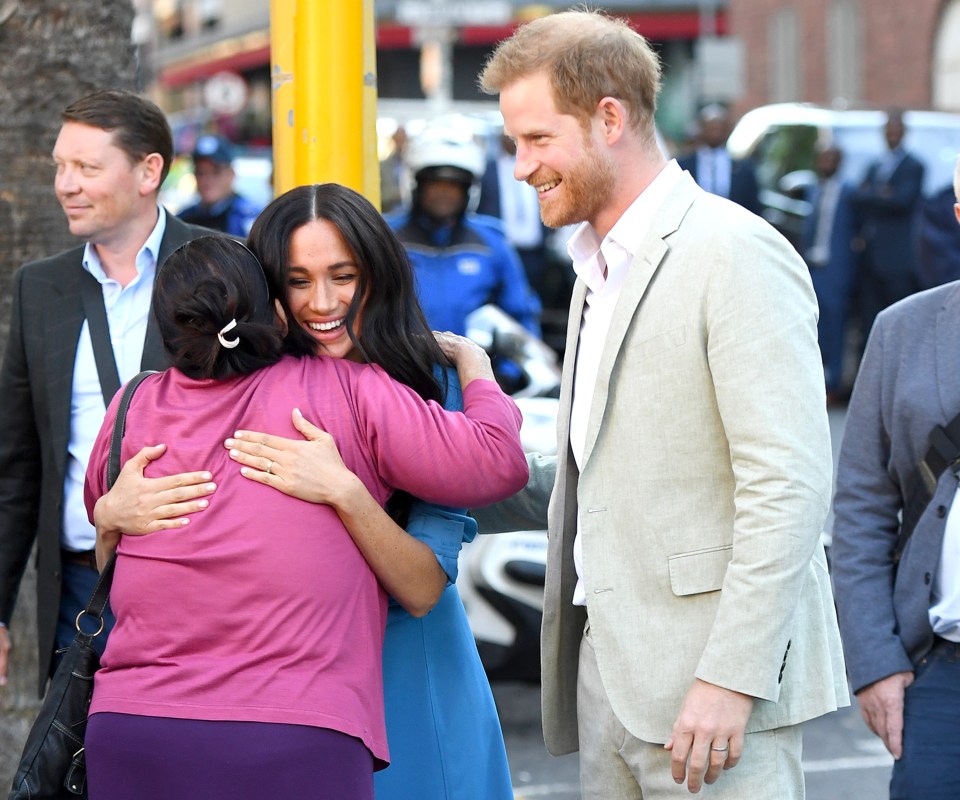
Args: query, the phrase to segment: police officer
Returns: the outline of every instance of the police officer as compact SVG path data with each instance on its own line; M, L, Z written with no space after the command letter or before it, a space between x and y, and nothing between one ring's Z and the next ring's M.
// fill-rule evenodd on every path
M431 328L464 335L466 315L489 302L496 305L533 333L539 336L540 301L528 284L519 256L507 240L499 220L468 212L473 189L487 165L484 152L469 130L444 125L428 127L409 141L405 160L414 182L411 207L387 219L405 245L416 274L419 298Z
M252 225L263 208L233 190L235 174L232 164L234 156L233 146L226 138L214 135L203 135L198 140L192 154L199 201L181 211L178 217L187 222L225 232L235 237L246 238Z

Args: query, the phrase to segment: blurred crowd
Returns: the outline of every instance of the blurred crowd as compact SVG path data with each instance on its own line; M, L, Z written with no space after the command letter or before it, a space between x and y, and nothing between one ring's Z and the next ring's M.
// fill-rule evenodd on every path
M820 310L818 332L829 404L846 403L871 326L878 312L907 295L960 278L960 231L954 217L954 186L948 180L928 193L923 188L931 182L923 161L903 145L908 128L901 111L892 109L875 137L884 139L883 154L852 180L842 168L846 153L836 141L824 137L816 142L813 169L801 171L805 179L786 190L808 208L797 230L782 228L809 267ZM562 356L567 309L574 278L565 246L570 230L551 231L540 221L535 189L513 178L515 147L511 139L489 124L478 134L477 121L453 116L428 124L473 139L487 156L464 178L463 213L473 220L499 221L498 229L522 263L525 281L539 302L544 339ZM728 108L715 103L704 106L685 142L660 144L705 190L726 197L777 224L764 205L758 164L732 154L727 143L735 122ZM412 138L402 124L393 132L388 155L381 162L381 195L385 214L423 206L416 173L409 163L409 142L432 134L422 131Z

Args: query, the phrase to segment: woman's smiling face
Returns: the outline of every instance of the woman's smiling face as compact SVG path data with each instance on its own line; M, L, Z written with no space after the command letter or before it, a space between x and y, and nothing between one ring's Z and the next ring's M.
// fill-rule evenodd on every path
M349 357L355 349L346 329L346 316L359 284L361 271L355 257L335 225L325 220L314 220L298 228L290 238L287 290L288 304L296 320L318 344L318 353L337 358ZM359 325L359 314L354 326L355 333Z

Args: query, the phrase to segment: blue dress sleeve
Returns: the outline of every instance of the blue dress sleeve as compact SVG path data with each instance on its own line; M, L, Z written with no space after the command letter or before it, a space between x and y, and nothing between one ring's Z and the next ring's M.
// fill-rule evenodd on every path
M410 535L428 545L434 552L450 583L456 582L458 571L458 557L463 543L472 541L477 533L477 522L466 513L466 509L443 506L414 499L411 505L406 530ZM447 368L446 373L447 384L444 408L453 411L463 411L462 393L455 369Z

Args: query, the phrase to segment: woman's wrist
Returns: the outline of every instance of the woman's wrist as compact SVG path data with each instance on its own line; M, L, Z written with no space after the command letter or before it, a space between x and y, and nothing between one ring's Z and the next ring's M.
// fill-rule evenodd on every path
M363 509L364 500L369 496L369 492L361 480L352 472L344 467L343 473L336 482L328 483L326 487L327 498L323 501L340 512L349 513L355 513Z
M109 551L115 550L119 543L122 536L121 532L114 530L103 530L97 528L96 538L97 544L102 546Z

